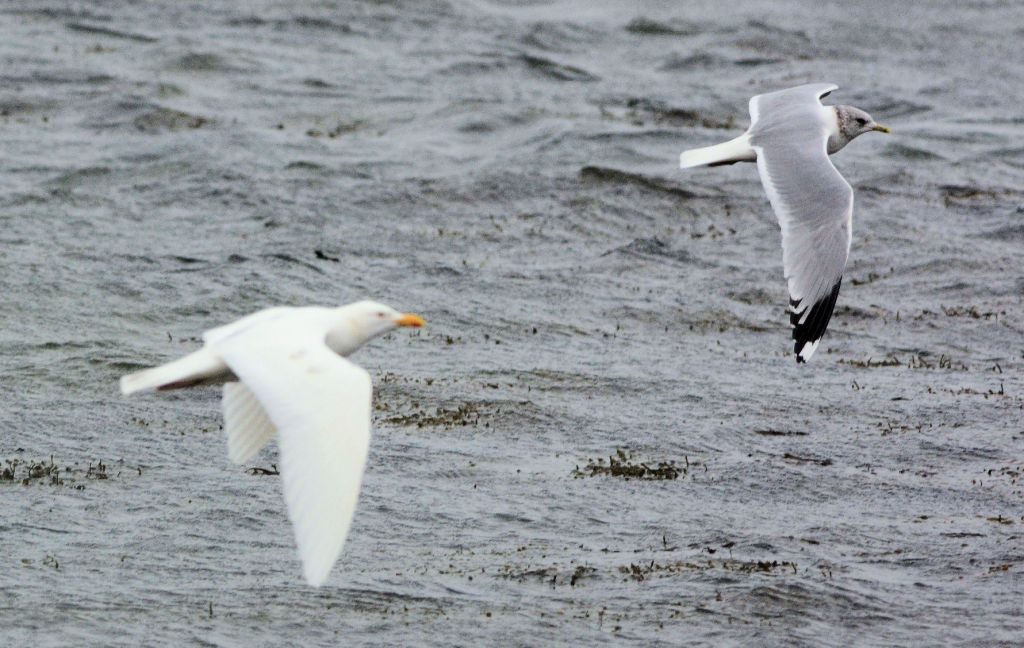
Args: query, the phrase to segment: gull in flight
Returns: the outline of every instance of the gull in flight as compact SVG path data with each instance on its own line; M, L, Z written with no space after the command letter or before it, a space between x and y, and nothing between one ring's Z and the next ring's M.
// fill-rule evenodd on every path
M790 314L797 363L806 362L816 350L834 309L850 247L852 232L853 190L828 158L860 135L872 131L890 133L889 128L875 122L868 113L850 106L823 106L820 100L839 87L833 84L815 83L755 96L749 102L751 125L743 135L719 145L684 151L680 157L680 168L725 165L743 161L756 162L762 183L781 226L784 270L790 296Z
M178 360L122 377L120 384L123 395L149 389L166 390L223 383L223 408L230 460L238 464L248 461L277 434L284 494L306 580L313 586L322 585L342 550L356 507L370 440L372 383L368 372L344 358L373 338L398 327L422 327L424 319L371 301L363 301L336 308L269 308L203 334L204 347Z

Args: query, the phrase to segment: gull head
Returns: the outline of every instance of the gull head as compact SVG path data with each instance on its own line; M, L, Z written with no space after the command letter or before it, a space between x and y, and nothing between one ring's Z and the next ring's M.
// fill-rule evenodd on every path
M891 129L876 122L867 112L851 106L836 106L836 113L840 134L847 142L862 134L873 131L890 134Z
M337 311L340 317L336 325L328 334L327 343L335 351L346 356L371 339L400 327L420 328L426 323L422 317L409 313L402 313L384 304L367 300L342 306Z
M409 313L401 313L390 307L374 301L362 301L343 307L354 331L364 336L367 340L400 327L407 327L418 328L426 324L422 317Z

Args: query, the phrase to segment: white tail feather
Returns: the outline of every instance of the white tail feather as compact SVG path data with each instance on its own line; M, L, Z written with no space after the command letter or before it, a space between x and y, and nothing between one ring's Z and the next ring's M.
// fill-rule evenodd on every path
M226 374L229 370L221 360L204 348L177 360L162 365L123 376L120 380L121 394L126 395L140 391L168 386L175 383L193 381L200 382Z
M680 168L687 168L718 164L729 164L742 161L756 161L756 153L750 145L748 135L744 134L727 142L712 146L684 151L680 156Z

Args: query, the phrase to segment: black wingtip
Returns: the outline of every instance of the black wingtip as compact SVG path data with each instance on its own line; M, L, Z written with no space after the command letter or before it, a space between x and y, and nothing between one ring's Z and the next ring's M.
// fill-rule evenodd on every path
M840 289L842 279L840 278L833 286L829 293L810 306L809 312L804 311L798 312L799 302L791 299L790 303L792 312L790 317L793 328L794 349L797 363L805 363L807 358L813 354L818 342L823 335L832 316ZM809 344L813 347L804 356L805 349Z

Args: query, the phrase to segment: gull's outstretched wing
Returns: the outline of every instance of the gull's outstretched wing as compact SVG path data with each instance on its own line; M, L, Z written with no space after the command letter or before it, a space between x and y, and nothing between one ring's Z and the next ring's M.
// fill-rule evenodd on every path
M763 115L767 116L766 124L777 123L784 120L789 112L793 111L797 113L805 112L809 109L821 109L820 100L830 94L832 90L838 89L837 85L829 83L811 83L779 91L754 96L749 101L748 108L751 118L751 131L755 127Z
M814 353L832 315L849 251L852 234L853 190L834 167L827 153L827 143L831 132L828 120L832 113L820 104L820 98L836 87L830 84L810 84L791 89L754 97L749 104L753 121L750 131L751 145L757 153L757 164L763 185L781 226L784 268L791 300L794 347L798 362L804 362Z
M372 385L368 372L332 352L324 343L324 327L295 314L254 325L216 341L214 350L256 398L278 431L283 489L305 577L311 585L324 583L344 544L355 511L369 446Z

